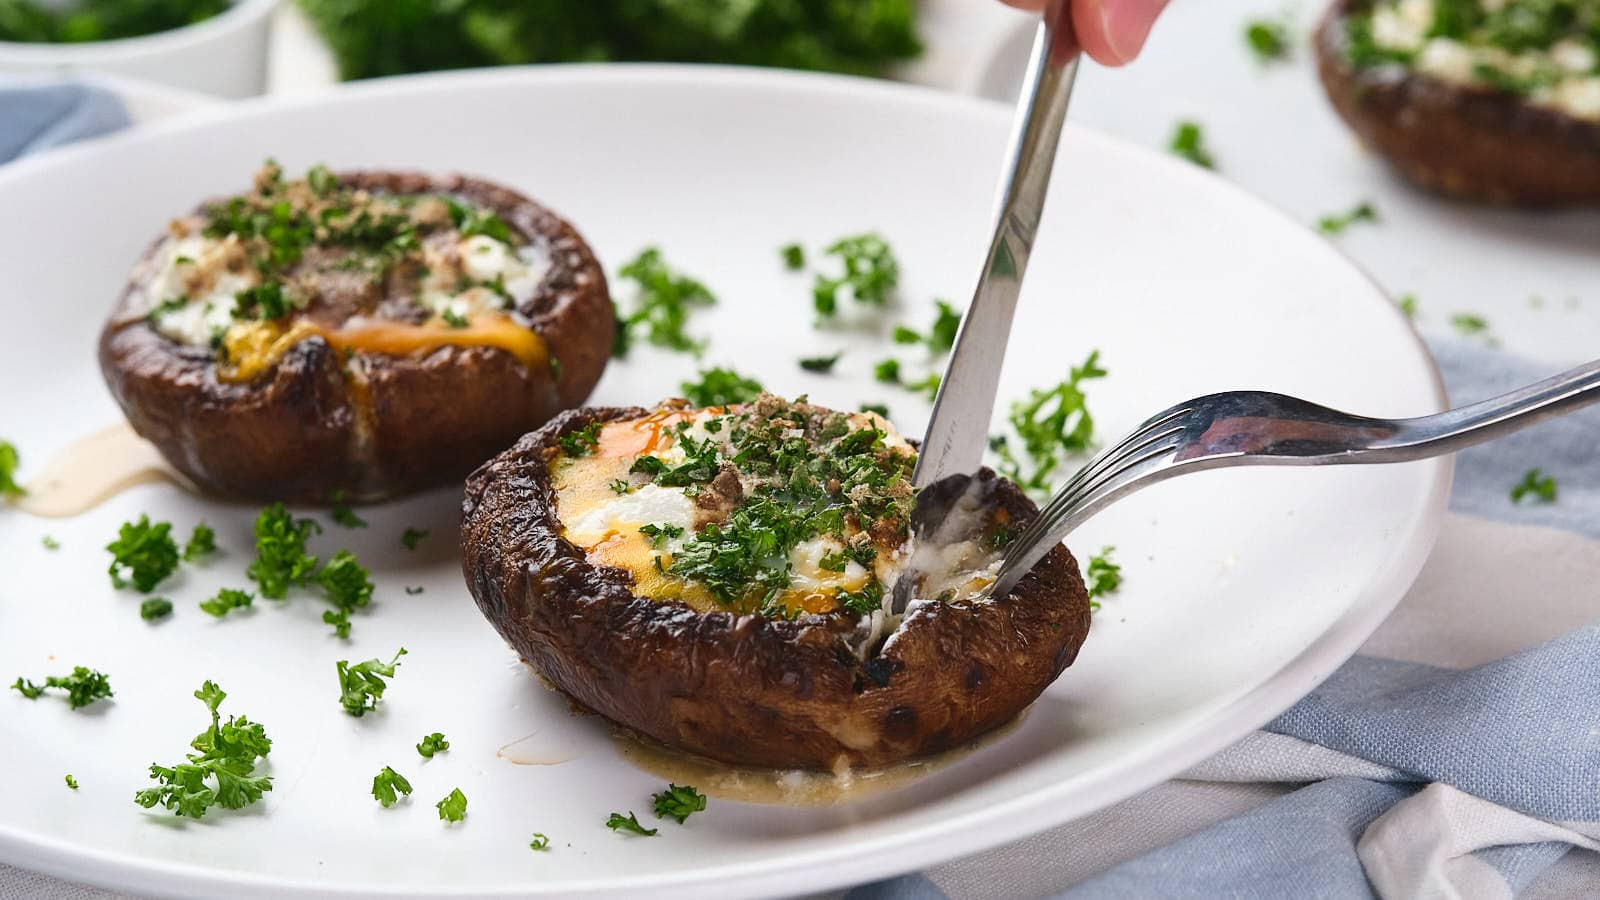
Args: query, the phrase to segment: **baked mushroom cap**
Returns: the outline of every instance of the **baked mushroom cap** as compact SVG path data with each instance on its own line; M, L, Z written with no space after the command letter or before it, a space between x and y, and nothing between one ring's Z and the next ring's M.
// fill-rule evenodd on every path
M1578 3L1575 19L1541 23L1533 4L1512 3L1495 13L1476 2L1450 4L1452 10L1468 9L1474 21L1451 26L1460 39L1440 37L1433 22L1411 21L1431 6L1424 0L1335 0L1316 33L1315 47L1320 77L1333 106L1360 137L1414 183L1448 195L1489 202L1544 205L1600 202L1600 76L1594 37L1600 27L1582 16L1600 17L1600 6ZM1374 14L1389 17L1382 23L1374 22Z
M1018 487L987 472L976 481L986 494L954 539L928 545L933 557L968 564L933 576L912 562L923 558L907 532L894 481L836 483L839 469L860 469L865 446L881 472L900 473L914 453L882 420L763 397L750 405L695 411L675 403L659 409L595 408L566 412L477 470L467 481L462 533L463 573L481 611L518 654L577 703L664 745L729 763L784 768L879 765L954 748L1016 717L1073 661L1090 627L1089 599L1075 560L1058 546L1005 597L981 597L999 553L983 554L1038 513ZM782 498L803 506L821 523L765 546L767 567L746 593L720 575L739 568L743 542L760 539L755 525L784 533L783 511L740 512L741 505ZM657 487L703 462L690 526L635 521L640 517L680 515ZM774 419L789 426L776 430L805 461L769 471L749 463L766 451L739 437ZM575 478L595 476L618 455L627 475L610 485L615 505L591 504L594 492ZM652 550L644 560L617 549L641 534ZM743 496L728 509L731 484L711 485L734 468ZM869 522L855 514L876 499L891 498ZM892 614L896 598L911 600L902 619ZM609 535L595 524L617 510ZM652 429L656 437L642 443L629 436ZM636 462L654 453L667 467ZM830 504L843 509L843 525L834 522ZM690 453L673 450L688 434Z
M396 172L331 173L319 167L291 182L270 163L245 194L208 203L172 224L139 261L100 338L102 375L136 432L152 442L176 468L206 492L247 498L322 501L333 497L372 499L457 480L527 431L587 398L611 354L614 317L602 268L573 225L516 191L477 178Z

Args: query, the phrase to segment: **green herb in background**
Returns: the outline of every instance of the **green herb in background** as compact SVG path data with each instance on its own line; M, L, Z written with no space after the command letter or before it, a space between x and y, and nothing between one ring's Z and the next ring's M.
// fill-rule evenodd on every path
M1416 319L1418 314L1418 297L1414 294L1407 294L1398 299L1397 304L1401 311L1410 319Z
M459 788L455 788L444 798L439 801L436 805L441 820L452 823L463 821L466 816L467 798Z
M216 552L215 533L213 529L202 521L195 526L182 552L183 561L191 562L202 557Z
M210 727L194 738L190 746L197 752L186 754L187 762L170 767L150 766L150 777L158 782L158 786L136 792L135 803L148 809L159 805L177 815L200 819L213 804L235 810L254 803L272 789L271 776L255 776L255 763L269 754L272 743L261 724L251 722L244 716L230 717L226 724L221 723L218 709L227 694L209 679L193 695L205 703L211 715Z
M674 270L664 262L658 248L649 247L617 271L620 278L634 281L637 286L636 298L629 314L618 312L613 351L618 358L625 358L638 331L649 344L672 350L700 354L705 342L690 338L684 331L693 308L715 305L717 299L702 282Z
M65 690L70 708L75 710L99 700L113 697L114 693L109 683L109 677L103 673L81 666L76 666L68 676L48 676L42 685L18 677L11 687L29 699L36 699L48 689Z
M223 588L213 597L200 603L199 608L213 617L224 618L230 610L249 608L252 604L255 595L244 591L233 589Z
M1091 556L1087 564L1085 575L1087 583L1087 593L1091 601L1091 611L1098 611L1100 604L1096 598L1116 592L1120 587L1122 578L1120 565L1112 561L1111 557L1115 548L1107 545L1098 553Z
M839 288L848 287L855 301L881 307L888 305L899 278L899 263L891 248L881 235L869 232L839 239L824 250L826 255L836 257L841 261L844 270L838 277L817 273L813 286L813 305L818 314L826 318L837 314Z
M618 813L612 812L606 823L606 827L616 831L630 833L641 836L655 836L659 829L646 828L639 823L635 814L631 812L625 817Z
M146 621L154 621L165 617L171 614L173 610L173 602L165 597L152 597L144 600L140 606L140 618Z
M936 300L937 308L935 319L927 335L905 326L897 326L892 333L894 342L902 344L924 344L933 352L937 354L950 350L953 346L961 321L961 316L949 302L944 300Z
M725 63L873 74L892 63L915 57L921 50L915 31L915 0L747 0L685 3L680 0L631 0L619 3L588 0L545 0L535 3L499 0L300 0L300 4L332 49L342 78L353 79L446 69L551 62L579 62L644 60Z
M1099 364L1099 351L1093 351L1083 364L1072 369L1068 379L1049 389L1032 391L1028 400L1013 403L1009 420L1034 471L1024 477L1021 461L1006 435L991 437L990 447L1000 458L999 471L1035 495L1048 493L1052 485L1052 476L1067 457L1083 453L1089 448L1094 432L1094 420L1087 407L1083 386L1086 381L1105 377L1107 373Z
M1200 125L1192 121L1183 121L1178 124L1169 143L1170 152L1206 169L1216 169L1215 161L1204 144L1204 134Z
M780 248L780 255L786 268L790 270L799 270L805 267L805 255L803 247L798 243L790 243Z
M798 362L801 369L812 373L825 374L831 372L842 356L842 352L826 356L811 357L801 358Z
M13 499L23 496L27 493L16 480L16 472L19 465L19 453L14 445L5 441L0 441L0 498Z
M1319 231L1326 235L1336 235L1341 234L1354 224L1363 222L1368 223L1376 223L1380 220L1376 210L1372 203L1364 201L1349 211L1341 214L1330 214L1319 218L1317 226Z
M34 0L0 0L0 40L35 43L75 43L114 40L163 32L206 20L226 10L231 4L226 0L79 0L68 5Z
M399 795L409 796L412 792L412 787L408 780L389 766L384 766L374 778L371 790L372 796L385 808L391 808L399 799Z
M1488 330L1489 326L1487 319L1480 315L1472 313L1459 313L1451 317L1451 323L1458 333L1464 336L1470 336L1480 334Z
M1291 45L1288 24L1282 20L1257 19L1247 22L1244 34L1246 43L1259 63L1264 65L1276 61L1283 61L1290 57Z
M732 369L720 368L700 371L698 382L683 382L680 386L684 397L700 408L731 405L748 402L755 399L764 389L760 382L741 375Z
M426 539L429 533L427 530L418 529L411 527L407 527L404 531L401 537L401 543L407 550L412 551L416 550L422 540Z
M426 736L416 746L416 750L422 758L432 758L438 753L447 751L450 745L444 734L439 732L435 732Z
M1527 496L1540 503L1552 503L1556 501L1558 492L1557 483L1553 477L1544 475L1538 467L1527 471L1522 480L1511 489L1510 496L1513 503L1519 503Z
M120 527L118 538L105 548L114 556L108 571L114 587L120 589L130 584L139 591L148 593L162 580L169 576L178 566L179 552L176 544L170 535L172 524L164 522L151 523L147 515L141 515L137 523L125 523Z
M330 516L335 523L346 528L362 528L367 527L367 523L356 514L346 501L346 494L343 490L334 492L330 499L331 503Z

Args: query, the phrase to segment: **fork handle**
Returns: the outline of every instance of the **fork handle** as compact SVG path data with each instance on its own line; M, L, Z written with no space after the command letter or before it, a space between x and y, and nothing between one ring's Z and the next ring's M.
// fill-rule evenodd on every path
M1567 413L1600 400L1600 360L1596 360L1512 392L1430 416L1397 421L1398 429L1392 439L1381 442L1368 451L1357 451L1364 457L1361 462L1395 462L1415 460L1446 454L1511 433L1540 421Z

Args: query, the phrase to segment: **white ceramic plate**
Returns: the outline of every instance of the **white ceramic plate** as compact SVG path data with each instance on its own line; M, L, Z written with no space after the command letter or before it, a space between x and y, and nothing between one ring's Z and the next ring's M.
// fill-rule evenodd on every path
M371 528L323 534L314 549L348 546L375 570L380 591L349 645L330 637L310 596L218 623L194 607L221 585L243 585L253 508L201 501L166 487L141 487L78 519L50 521L0 511L0 675L37 677L83 663L112 673L117 699L76 715L57 700L0 696L0 860L83 880L164 895L747 895L824 890L966 854L1079 816L1173 775L1266 721L1329 674L1376 626L1415 576L1432 541L1450 475L1446 462L1390 467L1219 472L1171 482L1128 500L1088 525L1071 541L1083 554L1114 543L1127 581L1099 614L1082 656L1014 730L918 783L844 806L805 809L713 801L708 812L642 840L601 827L611 810L644 813L661 780L622 761L599 722L573 719L494 636L463 589L454 554L456 492L445 490L363 512ZM814 331L806 278L782 271L775 248L879 228L901 253L904 275L899 321L925 326L934 296L967 297L986 235L991 188L1009 124L1007 109L913 89L835 78L720 69L583 67L465 74L377 83L303 103L249 103L0 171L0 309L7 321L0 422L34 471L70 440L118 420L94 363L94 337L128 266L173 213L238 187L269 153L296 171L310 164L466 170L520 186L577 221L611 270L649 243L714 288L722 304L693 323L712 343L705 360L761 375L770 387L841 407L887 400L903 430L920 432L927 407L870 379L889 326ZM1107 436L1186 396L1235 387L1271 388L1374 415L1435 412L1443 396L1429 360L1400 314L1329 245L1257 201L1190 166L1089 133L1069 130L1001 390L1008 398L1056 381L1095 347L1111 375L1091 388L1091 404ZM268 724L276 789L252 810L183 823L132 804L150 762L173 760L205 722L191 691L211 677L231 693L225 708ZM173 620L152 627L138 620L136 596L109 588L104 547L121 521L143 512L187 528L201 518L217 525L225 556L162 587L179 605ZM390 654L409 648L382 712L355 720L338 708L333 661ZM673 392L693 361L647 350L608 370L596 403L648 402ZM405 806L384 811L367 795L374 771L391 763L418 789ZM511 765L496 749L535 732L526 749L576 758L557 766ZM456 785L470 797L469 820L446 829L431 806ZM847 355L831 378L801 373L794 359L842 347ZM421 763L411 745L433 729L451 736L450 753ZM414 555L398 547L404 526L429 528L433 537ZM548 854L526 849L533 830L553 838Z

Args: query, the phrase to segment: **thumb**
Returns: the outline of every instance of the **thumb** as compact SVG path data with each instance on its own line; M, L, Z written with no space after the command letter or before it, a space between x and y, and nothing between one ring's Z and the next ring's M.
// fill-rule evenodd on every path
M1072 14L1077 40L1085 52L1102 64L1116 66L1129 62L1139 54L1156 19L1166 6L1167 0L1072 0Z

